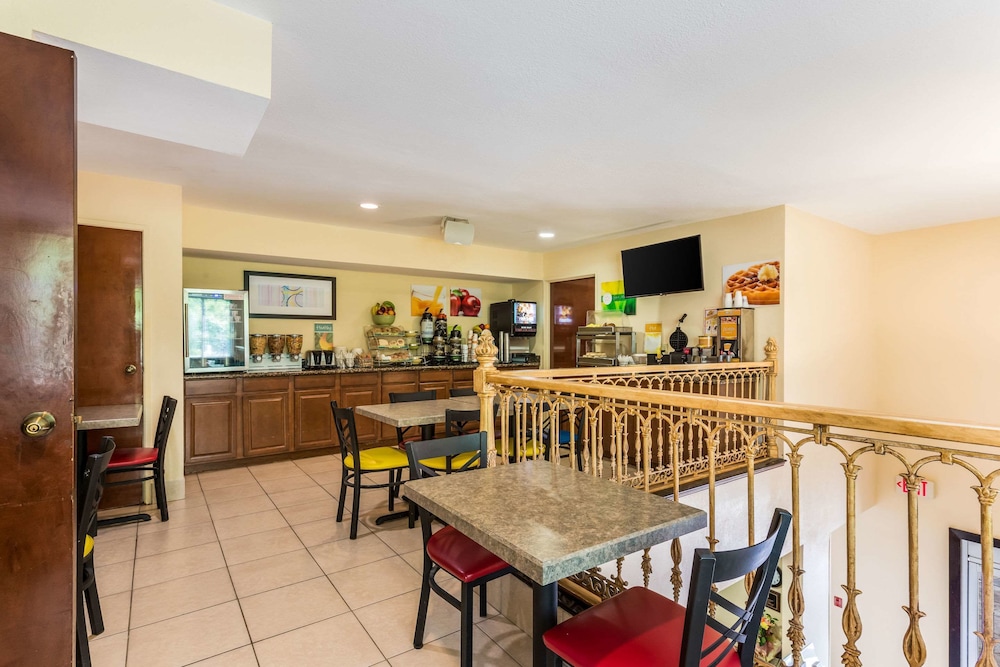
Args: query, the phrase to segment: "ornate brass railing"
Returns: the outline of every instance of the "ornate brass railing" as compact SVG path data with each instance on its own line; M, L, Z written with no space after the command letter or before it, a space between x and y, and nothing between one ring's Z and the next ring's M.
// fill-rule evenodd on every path
M1000 427L906 419L830 408L784 404L760 399L773 397L777 350L770 340L764 379L740 378L748 394L734 399L721 389L738 386L721 375L685 382L685 372L754 373L755 369L699 369L665 370L661 368L499 372L492 366L496 351L489 336L484 336L477 350L476 386L485 416L499 404L499 420L483 419L483 428L500 438L494 465L547 455L572 465L579 451L583 469L591 474L646 490L679 496L682 486L694 480L705 483L708 500L708 547L719 544L717 486L721 476L735 472L746 475L746 541L759 539L754 519L759 469L765 460L785 458L793 517L788 608L791 615L787 634L794 665L801 665L805 638L804 558L803 525L811 525L803 499L803 484L821 478L825 484L835 484L825 452L837 453L847 504L841 523L846 527L846 601L841 622L845 636L841 664L860 667L862 623L857 601L858 482L862 459L877 457L896 459L902 467L901 477L907 482L908 590L903 601L909 624L901 641L902 654L910 667L925 665L927 653L920 626L919 581L919 507L916 495L928 467L939 464L967 470L980 510L980 533L993 536L992 510L997 494L994 484L1000 473ZM983 616L977 633L983 646L976 667L996 666L994 659L993 586L993 555L991 539L982 539ZM575 578L598 598L613 595L624 586L621 560L610 578L595 569ZM679 539L670 544L669 580L675 600L681 599L683 553ZM641 555L642 584L648 586L654 569L650 550ZM824 470L811 470L806 463L815 460Z

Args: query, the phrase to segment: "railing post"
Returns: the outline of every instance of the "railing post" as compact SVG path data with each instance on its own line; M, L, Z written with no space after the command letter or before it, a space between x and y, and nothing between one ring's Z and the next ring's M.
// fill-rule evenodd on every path
M493 404L497 388L486 380L487 374L494 370L498 351L492 334L488 328L484 330L474 351L479 365L474 372L474 388L480 398L480 430L487 432L487 467L494 467L498 464L494 444L495 440L493 410Z
M763 399L769 401L775 401L777 392L778 358L778 345L773 337L769 337L765 345L765 359L770 365L766 372L767 394ZM780 454L778 450L778 445L772 430L768 429L767 437L768 458L778 458ZM770 424L771 420L766 418L765 423Z

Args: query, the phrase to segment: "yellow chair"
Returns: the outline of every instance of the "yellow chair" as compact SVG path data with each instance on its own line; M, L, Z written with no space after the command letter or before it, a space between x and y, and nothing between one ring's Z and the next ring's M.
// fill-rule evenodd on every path
M336 401L330 401L343 459L342 480L338 503L337 522L342 522L348 486L352 487L353 491L350 539L356 539L357 531L361 489L388 488L388 505L391 513L400 488L403 482L401 473L410 466L406 453L394 447L379 447L360 450L358 443L353 408L338 408ZM389 482L385 484L362 484L362 475L380 472L388 472Z

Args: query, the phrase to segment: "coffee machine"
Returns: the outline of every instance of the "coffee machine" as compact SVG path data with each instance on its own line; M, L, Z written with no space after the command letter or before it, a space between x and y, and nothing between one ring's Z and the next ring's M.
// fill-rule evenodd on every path
M715 338L715 351L720 361L754 361L755 353L754 324L754 308L718 308L705 310L705 335Z

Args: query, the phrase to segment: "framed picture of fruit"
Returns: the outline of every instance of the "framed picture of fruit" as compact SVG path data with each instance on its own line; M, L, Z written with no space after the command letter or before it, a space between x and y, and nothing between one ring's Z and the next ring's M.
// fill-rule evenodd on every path
M264 318L336 319L336 279L332 277L248 271L244 271L244 289L248 291L250 316Z
M445 309L444 303L446 294L444 286L434 285L411 285L411 316L421 316L427 309L432 315L436 315Z
M449 312L450 316L455 316L478 317L480 313L482 305L482 293L481 288L453 287L450 290L449 303Z

